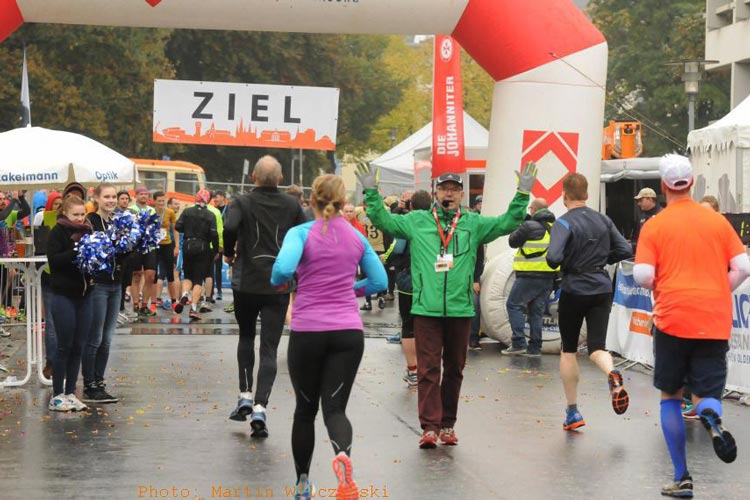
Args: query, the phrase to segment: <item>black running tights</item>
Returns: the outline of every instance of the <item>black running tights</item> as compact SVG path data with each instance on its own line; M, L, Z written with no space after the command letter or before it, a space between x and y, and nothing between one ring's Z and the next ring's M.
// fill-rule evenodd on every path
M239 326L240 332L237 353L239 376L239 392L253 391L253 373L255 362L255 352L254 348L256 333L256 324L260 314L260 343L259 352L260 360L258 369L257 386L254 399L255 403L267 406L277 372L277 349L282 333L289 301L289 294L270 295L252 294L234 291L235 316Z
M364 338L362 330L339 330L319 332L305 332L291 331L287 356L290 376L296 394L296 406L292 431L292 446L297 476L308 474L313 453L315 440L315 420L320 400L324 419L335 454L341 452L350 453L352 441L352 426L345 413L347 404L364 348Z

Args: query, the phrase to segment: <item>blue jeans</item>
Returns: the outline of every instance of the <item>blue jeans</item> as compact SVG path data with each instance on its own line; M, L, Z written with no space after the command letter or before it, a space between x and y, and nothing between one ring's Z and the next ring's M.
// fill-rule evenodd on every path
M81 350L91 326L92 311L90 294L86 297L70 297L54 292L52 293L51 310L56 328L58 345L53 370L53 383L54 395L75 393L76 384L81 363Z
M55 356L57 349L57 338L54 320L51 313L52 293L51 285L47 284L48 285L42 285L42 297L44 309L45 329L45 336L44 340L45 346L45 359L50 363L54 363Z
M507 312L512 331L512 348L527 349L527 342L524 330L528 314L528 321L530 329L530 338L528 344L528 353L541 353L542 341L542 330L543 318L546 302L553 288L553 278L519 276L518 273L506 303Z
M97 283L91 294L91 301L93 309L91 327L83 350L82 363L82 369L85 386L103 381L108 360L111 342L115 331L119 310L121 295L121 283L105 284Z

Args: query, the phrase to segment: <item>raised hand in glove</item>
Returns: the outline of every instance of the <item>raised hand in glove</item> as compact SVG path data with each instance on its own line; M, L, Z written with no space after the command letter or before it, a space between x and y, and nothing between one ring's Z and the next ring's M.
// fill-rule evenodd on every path
M364 190L376 188L378 183L378 171L373 171L366 163L362 162L357 167L355 174L359 182L362 186Z
M535 162L527 162L520 174L517 170L516 173L518 180L518 191L524 193L530 193L536 180L538 168Z

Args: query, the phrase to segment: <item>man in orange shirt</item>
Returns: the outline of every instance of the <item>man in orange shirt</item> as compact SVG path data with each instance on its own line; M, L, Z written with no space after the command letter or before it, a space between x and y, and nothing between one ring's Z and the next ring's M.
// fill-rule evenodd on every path
M750 275L750 260L744 247L729 222L721 215L703 207L691 199L690 190L693 184L692 168L688 158L677 155L666 155L660 161L661 185L667 201L667 208L644 224L638 242L634 271L635 281L654 290L654 325L652 329L655 355L654 386L661 391L661 422L663 432L675 470L674 482L662 487L662 495L687 498L693 497L693 483L686 464L685 426L681 414L681 397L686 384L691 388L693 402L703 424L712 437L714 449L718 457L726 463L734 462L737 453L735 440L722 424L722 409L720 401L727 376L726 356L732 323L731 291Z

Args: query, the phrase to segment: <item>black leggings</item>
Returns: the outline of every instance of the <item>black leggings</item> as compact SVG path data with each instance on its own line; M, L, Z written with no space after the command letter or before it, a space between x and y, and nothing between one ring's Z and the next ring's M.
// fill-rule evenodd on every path
M297 476L308 474L313 453L315 440L315 420L318 410L319 400L322 407L324 420L335 455L342 451L350 455L352 440L352 426L345 413L348 401L364 348L364 336L362 330L337 330L335 331L311 332L292 331L290 335L287 358L289 371L296 397L296 406L292 431L292 446Z
M255 403L267 406L277 371L277 349L282 333L289 302L289 294L266 295L234 291L235 315L240 331L237 353L239 376L239 392L251 391L253 387L253 373L255 362L254 346L256 334L256 324L259 314L261 319L260 344L259 353L260 357L255 398Z
M558 306L560 335L562 343L562 353L573 353L577 352L579 338L583 320L586 319L587 331L587 345L588 353L591 354L596 351L605 349L608 322L612 301L612 293L589 295L579 295L568 293L563 290L560 295Z

